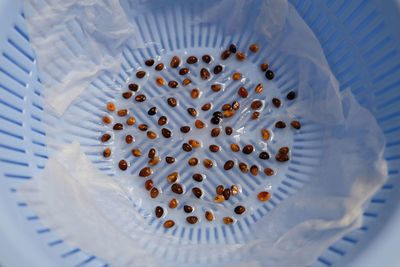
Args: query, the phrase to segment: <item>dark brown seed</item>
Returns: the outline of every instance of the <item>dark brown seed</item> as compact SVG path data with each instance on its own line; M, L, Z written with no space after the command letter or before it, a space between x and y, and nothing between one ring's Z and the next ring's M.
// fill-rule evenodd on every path
M138 127L139 130L143 131L147 131L148 127L146 124L139 124Z
M226 201L227 200L231 197L230 196L231 192L229 188L228 188L224 189L222 196L223 195Z
M234 81L236 81L242 78L242 74L238 72L234 73L232 77Z
M209 221L213 221L214 217L212 212L210 211L206 211L205 214L205 218Z
M288 100L292 100L295 99L296 95L297 94L293 91L291 91L286 95L288 96L286 96Z
M198 163L198 159L196 158L191 158L188 160L188 164L191 166L196 166Z
M128 165L126 161L124 160L120 160L119 164L119 168L124 171L128 168Z
M180 75L185 75L189 73L191 71L187 68L181 68L179 72Z
M156 150L157 149L151 148L148 153L148 158L152 159L153 158L154 158L157 152Z
M265 75L268 80L272 80L274 78L274 74L271 70L267 70L265 74Z
M231 160L228 160L224 165L224 170L229 170L233 168L234 164L235 163Z
M213 74L218 74L222 72L223 68L221 65L216 65L214 68L213 72L215 73Z
M251 44L249 48L250 51L254 53L256 53L257 52L259 48L257 44Z
M194 208L188 205L184 205L183 210L184 208L185 213L189 213L193 212L194 209L192 209Z
M194 180L198 182L202 182L203 180L203 176L201 174L197 173L195 173L195 175L194 173L192 177L193 179Z
M270 157L268 153L266 152L262 152L259 154L259 158L263 160L268 160Z
M274 172L271 168L266 168L265 167L264 172L267 176L271 176L275 173Z
M219 146L215 145L210 145L209 148L210 151L214 153L218 152L219 150Z
M267 64L269 63L262 63L260 66L261 71L266 72L264 71L268 70L269 65Z
M217 137L220 133L220 129L218 128L213 128L211 131L211 137Z
M275 157L278 162L285 162L289 160L289 158L287 154L284 154L280 153L275 156L277 157Z
M223 114L219 111L217 111L213 113L213 116L216 117L221 118L222 120L223 116Z
M101 138L101 141L104 143L108 141L111 137L111 135L107 134L103 134Z
M223 116L226 118L229 118L233 116L235 114L234 110L226 110L223 112Z
M192 147L188 144L187 143L183 143L182 148L185 152L188 152L192 151Z
M282 147L279 149L279 153L284 154L288 154L289 152L289 148L287 147Z
M126 109L121 109L123 110L119 110L117 113L118 116L122 117L127 115L128 114L128 110Z
M180 62L180 61L179 57L175 56L171 59L170 66L173 68L177 68L179 66Z
M178 82L174 81L170 81L169 83L168 81L168 86L171 88L176 88L178 86Z
M160 63L156 65L155 68L156 71L160 71L164 69L164 64L162 63Z
M150 192L151 199L152 198L156 198L158 196L159 192L159 190L157 188L153 187Z
M187 222L191 224L193 224L197 223L198 219L196 216L188 216L186 219Z
M200 72L200 77L204 80L208 80L210 77L210 71L209 73L208 69L204 68L202 68Z
M142 94L135 96L135 100L138 102L144 102L146 100L146 96Z
M158 125L161 126L165 125L167 122L167 117L165 116L161 116L158 120Z
M236 55L237 60L242 61L244 61L246 59L246 55L240 52L239 51Z
M156 114L157 112L157 108L155 107L153 107L148 110L148 115L152 116Z
M225 129L226 136L227 135L231 135L233 131L231 127L227 126Z
M248 168L247 164L246 164L242 162L239 163L239 168L242 172L243 173L247 173L248 172Z
M248 93L245 87L240 87L238 90L238 95L243 98L247 98L248 97Z
M221 108L223 111L232 109L232 106L229 104L224 104Z
M262 103L261 101L257 100L251 103L251 108L254 110L261 108L263 104Z
M217 92L219 92L221 89L221 85L215 84L211 85L211 87L212 91Z
M198 60L197 57L193 56L191 56L187 58L186 62L189 64L193 64L197 63Z
M193 108L188 108L187 111L192 117L196 117L197 115L197 111Z
M180 129L181 132L183 133L187 133L192 129L188 126L182 126Z
M223 185L219 185L216 187L216 191L217 195L222 195L224 191L224 189Z
M259 118L260 114L260 113L256 111L256 112L253 113L251 117L254 121L255 120Z
M237 49L235 45L233 44L232 43L229 47L229 51L232 53L236 53Z
M244 206L238 205L240 206L235 207L234 211L235 213L241 215L239 214L243 214L246 210Z
M211 104L209 103L207 103L203 105L201 109L204 111L208 111L211 107Z
M176 193L177 194L182 194L183 192L182 186L180 184L176 183L172 185L171 188L172 192Z
M286 123L282 121L278 121L277 123L276 121L275 127L281 129L285 128L286 127Z
M253 152L254 148L252 145L247 145L243 147L242 152L245 154L251 154Z
M212 168L213 164L212 160L208 159L204 159L203 163L206 169L207 168Z
M131 135L127 135L125 138L125 140L127 144L131 144L133 141L133 137Z
M119 123L116 123L113 127L114 130L123 130L124 126L123 128L123 124Z
M152 173L152 169L149 167L145 167L141 169L139 173L139 176L143 177L147 177L151 175Z
M154 62L154 60L152 59L147 60L145 61L145 65L151 67L149 66L153 66Z
M273 98L272 101L273 105L277 108L279 108L281 105L281 101L278 99L277 98Z
M109 148L105 148L107 149L104 149L103 153L103 157L107 158L111 156L111 149Z
M195 197L200 198L202 197L203 193L201 189L197 187L193 187L195 188L192 188L192 192Z
M228 225L232 224L234 221L231 217L224 217L223 220L224 223Z
M140 79L144 77L146 74L146 72L144 71L139 71L136 73L136 77Z
M132 155L136 157L140 157L141 155L141 151L138 149L132 149Z
M222 52L221 55L221 59L224 60L225 60L230 56L231 52L232 51L226 50Z
M172 106L170 107L174 107L178 104L177 103L176 99L171 97L172 98L168 98L167 101L168 105Z
M301 126L300 122L296 121L292 121L291 124L291 126L295 129L300 129L301 127Z
M203 55L202 58L203 62L209 64L210 63L212 59L210 55Z
M236 101L234 101L231 106L232 106L233 111L234 110L238 110L240 107L240 103Z
M256 165L252 165L250 168L250 173L255 176L259 175L258 174L258 167Z
M132 96L132 92L124 92L122 95L124 99L128 99Z
M177 198L176 200L175 198L171 200L169 204L169 207L172 209L176 208L178 205L178 203Z
M232 145L230 146L232 151L235 152L236 152L240 151L240 147L236 144L232 143L234 144L230 144Z
M151 180L147 180L145 183L145 189L148 191L150 191L154 184L154 182L150 179Z
M270 193L263 191L264 192L260 192L257 196L260 201L265 201L269 199L270 195Z
M174 226L175 224L173 220L167 220L164 224L163 226L166 228L170 228Z
M162 216L164 213L164 211L162 207L158 206L155 208L155 216L158 218L162 217Z
M175 158L167 156L165 159L168 164L173 164L175 162Z
M171 131L169 129L165 128L164 127L161 131L163 136L166 138L170 138L172 135Z
M215 117L215 116L211 118L210 122L213 124L218 125L220 123L221 119L219 117Z
M135 84L136 83L132 83L128 85L128 89L135 92L139 90L139 85Z
M196 120L195 123L196 128L201 129L205 127L205 123L199 120Z

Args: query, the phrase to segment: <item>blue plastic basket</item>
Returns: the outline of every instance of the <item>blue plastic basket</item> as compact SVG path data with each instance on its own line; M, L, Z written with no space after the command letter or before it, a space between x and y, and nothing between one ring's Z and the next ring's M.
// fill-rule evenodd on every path
M364 212L363 227L348 234L325 251L312 266L344 266L351 263L369 266L392 264L397 257L395 250L399 234L393 233L396 222L400 223L400 212L398 206L400 199L398 188L400 184L399 174L400 158L400 56L398 50L400 46L400 33L397 29L400 3L394 1L364 0L325 0L321 1L303 0L292 0L291 2L318 38L333 72L340 83L342 90L350 86L359 103L372 112L383 130L386 138L386 147L384 156L388 163L389 177L385 185L377 192ZM72 247L58 237L56 233L45 227L31 209L21 199L16 188L25 180L37 175L44 166L48 157L48 151L43 124L50 121L43 121L43 112L41 95L44 89L38 78L35 57L29 41L21 2L2 0L0 4L0 42L1 46L0 65L0 214L1 233L0 264L7 266L27 266L31 265L44 266L104 266L108 264L101 259L101 255L90 255L81 248ZM181 48L175 41L159 35L151 35L142 32L141 38L145 41L160 38L165 53ZM218 48L222 46L223 40L196 39L188 37L183 44L188 48L204 45ZM131 54L124 54L126 64L135 64L142 55L133 50ZM167 9L159 19L171 24L168 28L174 28L174 15ZM76 136L85 147L85 134L77 137L72 129L62 137L70 141ZM100 162L97 166L107 172L112 172L106 163ZM95 160L99 154L88 154L89 158ZM155 56L159 51L148 51L149 56ZM189 29L185 34L192 37L194 33ZM106 83L94 86L106 86ZM88 140L86 146L92 145ZM282 185L283 190L289 190ZM367 254L369 261L365 262Z

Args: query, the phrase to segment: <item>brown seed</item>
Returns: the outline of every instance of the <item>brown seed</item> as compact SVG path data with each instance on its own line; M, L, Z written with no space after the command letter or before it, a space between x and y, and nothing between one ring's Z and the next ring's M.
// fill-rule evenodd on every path
M128 89L135 92L139 90L139 85L135 84L136 83L132 83L128 85Z
M215 145L210 145L209 148L210 151L214 153L218 152L219 150L219 146Z
M245 87L240 87L238 90L238 95L243 98L247 98L248 97L248 93Z
M271 194L265 191L261 191L263 192L260 192L257 196L260 201L267 201L269 199L270 195Z
M208 159L204 159L203 163L206 169L207 168L212 168L213 164L212 160Z
M194 99L198 98L199 94L199 90L197 88L193 88L195 89L192 89L191 93L191 97Z
M239 191L237 186L236 185L232 185L231 188L231 192L232 196L233 196L237 195Z
M171 59L170 66L173 68L177 68L179 66L180 62L180 61L179 57L175 56Z
M152 173L152 169L149 167L145 167L141 169L139 173L139 176L142 177L147 177L151 175Z
M164 79L160 77L156 77L156 84L159 86L163 86L165 83Z
M300 129L301 127L301 126L300 122L296 121L292 121L291 124L291 126L295 129Z
M228 118L232 117L235 113L236 112L232 109L230 110L226 110L223 112L223 116L226 118Z
M165 116L161 116L158 120L158 125L161 126L165 125L167 122L167 117Z
M178 104L177 103L176 99L171 97L172 98L168 98L167 101L168 105L172 106L170 107L174 107Z
M262 129L261 132L261 134L264 140L267 141L269 140L270 136L270 134L268 130L264 129Z
M220 133L220 129L218 128L213 128L211 131L211 137L217 137Z
M187 133L192 129L188 126L182 126L180 129L181 132L183 133Z
M175 162L175 158L167 156L165 159L168 164L173 164Z
M219 203L223 202L225 199L223 195L218 195L214 198L214 202Z
M208 111L211 107L211 104L209 103L207 103L203 105L201 109L204 111Z
M127 125L131 125L130 126L135 124L136 120L134 117L129 117L126 122Z
M177 180L179 175L178 172L174 172L170 174L167 176L167 181L170 183L175 183Z
M203 68L200 70L200 77L204 80L208 80L210 77L210 72L207 70L209 69Z
M193 56L191 56L187 58L186 62L189 64L194 64L198 62L198 61L197 57Z
M227 134L228 136L232 134L233 131L231 127L227 126L225 129L226 136Z
M279 99L275 98L273 98L272 101L273 105L277 108L279 108L281 104L281 101Z
M240 206L235 207L234 211L235 213L241 215L239 214L243 214L246 210L244 206L238 205Z
M127 109L124 109L120 110L117 112L118 116L121 116L122 117L127 115L128 114L128 110Z
M169 204L169 208L173 209L177 207L178 205L178 203L177 198L176 200L175 198L171 200Z
M152 198L156 198L158 196L159 192L159 190L157 188L153 187L150 192L151 199Z
M115 111L115 107L114 103L111 102L107 104L107 109L110 111Z
M173 220L167 220L164 224L163 226L166 228L170 228L174 226L175 224Z
M145 61L145 65L150 67L151 66L154 64L154 60L153 59L149 59Z
M132 92L124 92L123 94L122 92L122 96L124 99L128 99L132 96Z
M250 173L255 176L259 175L258 174L258 167L256 165L252 165L250 168Z
M170 138L172 135L171 131L169 129L165 128L164 127L161 131L163 136L166 138Z
M263 104L261 101L257 100L255 102L254 100L251 104L251 108L254 110L261 108Z
M128 168L128 165L126 161L124 160L120 160L119 164L119 168L124 171Z
M224 165L224 170L229 170L233 168L234 164L235 163L231 160L228 160Z
M236 53L237 49L235 45L233 44L232 43L229 47L229 51L233 53Z
M279 149L279 153L284 154L288 154L289 152L289 148L287 147L282 147Z
M155 134L153 131L147 131L147 133L146 133L148 138L150 139L154 139L157 138L156 132Z
M262 63L260 66L261 71L265 72L268 68L269 67L268 63Z
M111 123L111 119L105 116L103 116L102 119L103 122L107 124L110 124Z
M172 185L171 188L172 192L176 193L177 194L182 194L183 192L182 186L180 184L176 183Z
M255 89L255 92L258 93L262 92L263 90L263 85L262 84L258 84Z
M164 64L162 63L160 63L156 65L155 68L156 71L160 71L164 69Z
M148 161L148 163L150 166L154 166L158 164L159 160L159 158L157 157L155 157L151 159Z
M205 127L205 123L199 120L196 120L195 123L196 128L201 129Z
M124 126L123 128L123 124L119 123L116 123L113 127L114 130L123 130Z
M146 124L139 124L138 127L139 130L143 131L147 131L148 127Z
M232 143L234 144L230 144L232 145L230 146L232 151L235 152L236 152L240 151L240 147L236 144Z
M252 145L247 145L243 147L242 152L245 154L251 154L253 152L254 148Z
M103 157L107 158L111 156L111 149L109 148L105 148L107 149L104 149L103 153Z
M236 101L235 100L232 104L232 109L234 110L238 110L240 107L240 103Z
M294 91L290 91L287 95L288 96L286 96L288 100L292 100L296 97L296 93Z
M268 160L270 157L268 153L266 152L262 152L259 154L259 158L263 160Z
M133 138L132 135L128 135L125 137L125 141L127 144L131 144L133 142Z
M150 159L155 157L155 156L157 152L154 148L151 148L148 153L148 158L150 158Z
M229 200L230 196L230 192L231 193L229 188L225 188L227 189L224 189L223 194L221 195L223 195L225 200Z
M239 168L242 172L243 173L247 173L249 169L248 168L247 164L246 164L242 162L239 163Z
M197 111L193 108L188 108L187 111L192 117L196 117L197 115Z
M265 168L264 171L264 173L268 176L272 176L274 173L273 169L269 168Z
M191 158L188 160L188 164L191 166L196 166L198 163L198 159L196 158Z
M232 77L234 81L236 81L242 78L242 74L237 72L235 73L234 73Z
M223 111L232 109L232 106L229 104L224 104L221 108Z
M184 205L184 207L183 208L186 213L190 213L193 212L194 209L192 209L194 208L188 205Z
M132 149L132 155L136 157L140 157L141 155L141 151L138 149Z
M286 123L282 121L278 121L277 123L276 121L275 127L279 129L282 129L286 127Z
M220 74L218 73L222 72L223 68L221 65L216 65L214 68L213 72L215 73L213 74Z
M277 157L275 157L278 162L285 162L289 160L289 156L286 154L285 154L280 153L275 156Z
M201 143L195 140L191 139L188 141L191 147L196 148L200 147L201 144L199 144Z
M237 60L242 61L244 61L246 58L245 54L241 53L242 52L237 52L236 55Z
M164 211L162 207L158 206L155 208L155 216L158 218L162 217L162 216L164 213Z
M188 216L186 219L187 222L191 224L193 224L197 223L198 219L196 216Z
M147 180L145 183L145 189L148 191L150 191L154 184L154 182L150 179L151 180Z
M104 143L108 141L111 137L111 135L107 134L103 134L101 138L101 141Z
M185 75L189 73L191 71L187 68L181 68L179 72L180 75Z
M251 117L254 121L255 120L259 118L260 114L260 113L256 111L256 112L253 113Z
M195 173L195 175L194 173L192 177L193 179L194 180L198 182L202 182L203 180L203 176L201 174L197 173Z
M169 83L168 81L168 86L171 88L176 88L178 86L178 82L174 81L170 81Z
M221 59L224 60L225 60L230 56L231 52L230 50L226 50L222 52L221 55Z
M195 188L192 188L192 192L195 197L200 198L202 197L203 193L201 189L197 187L193 187Z
M209 221L213 221L214 217L213 213L210 211L206 211L205 214L205 218Z
M203 62L209 64L210 63L212 59L210 55L203 55L202 58Z
M144 71L139 71L136 73L136 77L140 79L144 77L146 74L146 72Z
M259 48L257 44L251 44L249 48L250 51L256 53L257 52Z
M215 84L211 85L211 87L212 91L217 92L219 92L221 89L222 88L221 85Z
M146 96L142 94L135 96L135 100L138 102L144 102L146 100Z
M216 191L217 195L222 195L224 191L224 189L223 185L219 185L216 187Z

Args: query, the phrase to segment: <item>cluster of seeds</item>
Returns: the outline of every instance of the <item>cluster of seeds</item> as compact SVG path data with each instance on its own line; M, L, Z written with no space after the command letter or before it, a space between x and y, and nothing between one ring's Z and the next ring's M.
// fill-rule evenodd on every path
M248 89L242 86L237 91L238 99L230 103L226 103L219 107L215 107L210 103L206 103L201 107L201 111L196 110L195 107L187 107L187 113L195 119L192 126L184 125L178 130L185 135L192 131L192 127L199 129L206 127L206 123L196 118L200 112L208 112L213 108L219 108L213 111L210 122L213 127L210 132L211 138L217 138L221 133L220 124L225 120L232 118L241 108L240 100L249 97ZM137 124L135 117L130 116L127 109L116 110L114 103L107 103L107 110L111 113L116 112L117 116L126 118L125 123L117 122L111 127L115 131L120 131L127 127L131 127L136 124L139 131L145 132L148 139L153 140L161 137L145 123ZM160 192L153 180L148 178L153 175L153 169L162 159L155 148L151 148L147 153L148 165L139 170L138 175L146 179L144 186L149 193L150 198L157 198ZM186 193L185 187L178 182L179 173L175 171L167 175L166 179L170 185L170 191L178 196L189 192L197 199L201 199L205 194L201 188L196 186ZM209 55L203 55L201 58L202 64L207 64L200 70L199 75L202 80L211 80L213 75L218 75L224 70L223 66L218 64L213 67L209 66L214 59ZM224 186L218 184L214 200L215 204L227 201L240 193L239 187L235 185ZM237 61L245 61L246 57L257 52L259 48L255 43L249 46L250 55L240 52L233 43L229 48L221 53L220 58L224 61L235 55ZM179 75L184 77L181 82L181 86L189 86L192 82L189 77L192 70L186 67L181 67L181 59L177 56L173 56L169 64L171 70L177 69ZM122 93L123 99L130 99L134 95L134 100L139 103L147 100L146 94L139 94L140 86L134 82L128 85L128 91ZM247 155L251 154L256 150L252 144L246 144L241 148L239 144L233 143L229 146L232 152ZM162 137L167 139L173 136L173 131L164 126L169 122L167 116L161 115L156 122L160 126ZM194 139L189 139L181 144L181 148L184 153L190 153L202 147L201 143ZM259 172L257 165L242 162L238 162L236 168L242 172L257 176ZM213 160L208 158L201 159L190 157L187 164L192 167L202 163L205 169L213 168L214 164ZM252 110L251 119L256 120L260 118L260 110L264 104L259 100L255 100L248 106ZM275 155L276 162L285 162L289 160L290 149L282 146ZM174 80L166 81L161 77L156 77L155 81L158 86L167 86L171 88L177 88L180 83ZM261 63L260 68L268 81L274 79L275 74L269 67L268 63ZM155 71L160 72L166 68L163 62L156 63L152 58L144 62L148 68L154 67ZM235 166L235 161L231 159L223 163L223 169L230 172ZM166 213L161 206L156 206L154 212L156 218L162 218ZM266 191L260 191L257 196L260 201L267 201L271 194ZM262 129L260 139L269 142L271 134L267 129ZM119 170L126 171L130 164L122 158L118 163ZM233 208L234 214L241 215L246 212L246 207L239 205ZM217 154L222 149L215 143L208 146L209 151L213 154ZM159 112L158 107L154 106L147 110L148 117L156 116ZM260 151L257 157L262 160L270 160L270 154L266 151ZM169 203L168 207L173 210L179 206L178 198L172 198ZM171 108L175 108L179 103L175 98L169 97L166 102ZM201 92L198 88L192 88L189 96L194 99L198 98ZM216 218L211 210L207 210L204 215L206 221L212 221ZM194 56L190 56L185 60L188 65L197 64L200 60ZM196 183L203 183L203 174L196 173L191 176ZM143 153L137 146L130 151L134 157L141 157ZM196 224L199 219L193 215L185 217L188 224ZM271 102L275 109L281 108L281 99L273 98ZM298 131L301 127L300 121L291 121L289 126ZM212 92L218 92L222 89L222 85L214 83L210 88ZM259 95L265 87L260 83L254 87L254 92ZM195 207L184 205L182 210L188 214L193 213ZM137 79L142 79L148 74L142 69L135 74ZM165 161L168 165L175 163L175 158L166 154ZM111 135L106 133L101 136L101 142L106 143L111 139ZM232 76L233 81L240 81L243 75L236 71ZM174 226L175 222L169 219L164 222L164 228L170 228ZM282 129L286 127L286 123L278 120L275 124L275 128ZM274 176L274 170L267 167L263 171L266 176ZM292 91L285 96L288 101L295 100L296 94ZM226 224L234 223L235 219L223 216L222 221ZM130 145L134 140L133 135L125 135L125 142ZM106 158L111 156L111 148L105 148L102 155ZM235 130L225 125L225 135L230 136ZM113 120L105 115L102 119L103 124L111 124Z

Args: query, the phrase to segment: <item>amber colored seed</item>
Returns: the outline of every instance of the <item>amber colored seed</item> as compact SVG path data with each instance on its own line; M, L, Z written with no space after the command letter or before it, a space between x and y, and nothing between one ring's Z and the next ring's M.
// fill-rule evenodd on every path
M270 157L268 153L266 152L262 152L259 154L259 158L263 160L268 160Z
M205 215L206 220L211 221L213 221L214 217L213 213L211 211L207 211L206 210Z
M138 124L138 129L142 131L147 131L148 127L146 124L140 124L139 126Z
M152 169L149 167L145 167L141 169L139 173L139 176L143 177L147 177L151 175L152 173Z
M140 157L141 155L141 151L138 149L132 149L132 155L136 157Z
M162 63L160 63L156 65L155 68L156 71L160 71L164 69L164 64Z
M279 149L279 153L284 154L288 154L289 152L289 148L287 147L282 147Z
M153 158L154 158L157 152L154 148L151 148L148 153L148 158L152 159Z
M133 137L131 135L127 135L125 138L125 142L128 144L131 144L133 141Z
M192 147L188 144L187 143L183 143L182 145L182 149L186 152L188 152L192 151Z
M220 74L218 73L222 72L223 68L221 65L216 65L214 68L213 72L215 73L213 74Z
M132 83L128 85L128 89L135 92L139 90L139 85L135 84L136 83Z
M229 51L233 53L236 53L237 49L235 45L233 44L232 43L229 47Z
M128 168L128 165L126 161L124 160L120 160L119 164L119 168L124 171Z
M111 135L107 134L103 134L101 138L101 141L104 143L108 141L111 137Z
M107 158L111 156L111 149L109 148L105 148L107 149L104 149L103 153L103 157Z
M268 70L269 64L267 63L262 63L260 66L261 71L265 72L266 71Z
M135 124L136 120L134 117L129 117L126 122L127 125L131 125L130 126Z
M210 63L212 59L210 55L203 55L202 58L203 62L209 64Z
M273 105L277 108L279 108L281 105L281 101L278 99L277 98L273 98L272 101Z
M182 186L180 184L176 183L172 185L171 188L172 192L176 193L177 194L182 194L183 192Z
M270 195L270 193L265 191L261 191L263 192L260 192L257 196L260 201L267 201L269 199Z
M164 213L164 211L162 207L158 206L155 208L155 216L158 218L162 217L162 216Z
M211 104L209 103L207 103L205 104L200 108L204 111L208 111L211 107Z
M223 116L226 118L228 118L232 117L235 113L236 112L232 109L233 110L226 110L223 112Z
M257 176L258 174L258 167L255 165L254 165L250 167L250 172L252 175Z
M135 96L135 100L138 102L144 102L146 100L146 96L142 94Z
M252 145L247 145L243 147L242 152L245 154L249 154L253 152L254 148Z
M192 89L191 93L191 97L194 99L198 98L199 94L199 90L197 88L193 88L195 89Z
M233 196L237 195L239 191L237 186L236 185L232 185L231 188L231 192L232 196Z
M280 153L276 155L275 159L279 162L285 162L289 160L289 156L286 154L284 154Z
M165 116L161 116L158 120L158 125L161 126L165 125L167 122L167 117Z
M247 173L249 169L248 168L247 164L246 164L242 162L239 163L239 168L242 172L243 173Z
M203 163L206 169L207 168L212 168L213 164L212 160L208 159L204 159Z
M262 129L261 132L261 134L264 140L267 141L269 140L270 136L270 134L268 130L264 129Z
M229 200L231 192L229 188L228 188L224 189L224 190L222 194L223 195L225 200Z
M198 163L198 159L196 158L191 158L188 160L188 164L191 166L196 166Z
M181 75L185 75L189 73L190 72L188 68L182 68L179 70L179 74Z
M175 224L176 223L172 220L167 220L164 224L163 226L166 228L172 228Z
M200 70L200 77L204 80L208 80L210 77L210 72L207 70L209 69L203 68Z
M205 123L199 120L196 120L195 123L196 128L201 129L205 127Z
M175 183L177 180L179 175L178 172L174 172L170 174L167 176L167 181L170 183Z
M153 59L149 59L145 61L145 65L150 67L151 66L154 64L154 60Z
M227 126L225 129L226 136L227 135L231 135L233 131L231 127Z
M240 87L238 90L238 95L243 98L247 98L248 97L248 93L245 87Z
M262 92L263 90L263 85L262 84L258 84L255 88L255 92L258 93Z
M124 109L120 110L117 112L118 116L121 116L122 117L127 115L128 114L128 110L127 109Z
M150 166L154 166L158 164L159 160L159 158L157 157L155 157L151 159L148 161L148 163Z
M115 111L115 107L114 103L111 102L107 104L107 109L110 111Z
M146 72L144 71L139 71L136 73L136 77L140 79L144 77L146 74Z
M219 146L215 145L210 145L209 148L210 151L214 153L219 151Z
M189 108L188 107L187 112L193 117L197 116L197 111L193 108Z
M231 106L232 106L233 111L234 110L238 110L240 107L240 103L236 101L234 101Z
M301 128L301 126L300 122L296 121L292 121L291 124L291 125L294 129L298 129L297 130Z
M272 80L274 78L274 74L271 70L267 70L265 74L265 75L268 80Z
M198 219L196 216L188 216L186 219L187 222L191 224L193 224L197 223Z
M255 102L254 100L251 104L251 108L254 110L261 108L263 104L261 101L257 100Z
M150 192L151 199L152 198L156 198L158 196L159 192L159 190L157 188L153 187Z
M196 140L191 139L188 141L191 147L196 148L200 147L200 142L196 141Z
M163 86L165 83L164 79L160 77L157 77L156 80L156 84L159 86Z
M168 98L167 101L168 105L172 106L170 107L175 107L177 104L177 102L175 98Z
M116 123L113 127L114 130L123 130L124 126L123 128L123 124L119 123Z
M150 191L154 184L154 182L150 179L151 180L147 180L145 183L145 189L148 191Z
M170 138L172 136L172 132L168 129L166 128L164 128L161 130L163 137L168 138Z
M107 124L110 124L111 123L111 119L109 117L103 116L102 119L103 122Z
M229 104L224 104L221 108L223 111L232 109L232 106Z
M189 64L194 64L198 62L198 61L197 57L193 56L191 56L187 58L186 62Z
M267 176L272 176L274 174L274 170L270 168L266 168L265 167L264 172Z
M286 96L286 97L288 100L292 100L295 99L296 95L297 94L293 91L290 91Z
M221 85L215 84L211 85L211 87L212 91L217 92L219 92L221 89L222 88Z
M200 198L202 197L203 193L201 189L197 187L193 187L195 188L192 188L192 192L195 197Z
M169 83L168 81L168 86L171 88L176 88L178 86L178 82L174 81L170 81Z
M251 117L254 121L255 120L259 118L260 114L260 113L256 111L256 112L253 113Z
M235 207L234 211L235 213L241 215L239 214L243 214L246 210L244 206L238 205L240 206Z
M234 221L231 217L224 217L223 220L224 223L228 225L232 224Z
M232 145L230 146L232 151L235 152L236 152L240 151L240 147L236 144L232 143L234 144L230 144Z
M224 60L225 60L230 56L231 52L230 50L226 50L222 52L221 55L221 59Z
M122 96L124 99L128 99L132 96L132 92L124 92L123 94L122 92Z
M234 81L236 81L242 78L242 74L237 72L235 73L234 73L232 77Z
M278 121L277 123L276 121L275 127L279 129L282 129L286 127L286 123L282 121Z
M147 136L149 139L153 139L157 138L156 132L155 134L153 131L149 131L147 132Z
M240 52L236 53L236 56L237 60L242 61L244 61L246 58L245 54L244 54Z
M225 199L223 195L218 195L214 198L214 202L219 203L223 202Z
M254 53L256 53L257 52L259 48L257 44L251 44L249 48L250 51Z
M175 56L171 59L170 66L173 68L177 68L179 66L180 62L180 61L179 57Z
M183 133L187 133L192 129L188 126L182 126L180 129L181 132Z
M233 168L234 164L235 163L231 160L228 160L224 165L224 170L229 170Z
M185 213L189 213L193 212L194 209L192 209L194 208L188 205L184 205L183 210L184 208Z
M220 129L218 128L213 128L211 131L211 137L217 137L220 133Z
M173 209L177 207L178 205L178 203L177 198L176 200L175 198L171 200L169 204L169 208Z
M173 164L175 162L175 158L167 156L165 159L168 164Z
M194 180L198 182L202 182L203 180L203 176L201 174L197 173L195 173L195 175L194 173L192 177L193 179Z
M182 81L182 85L185 86L192 83L193 82L189 79L187 78Z

